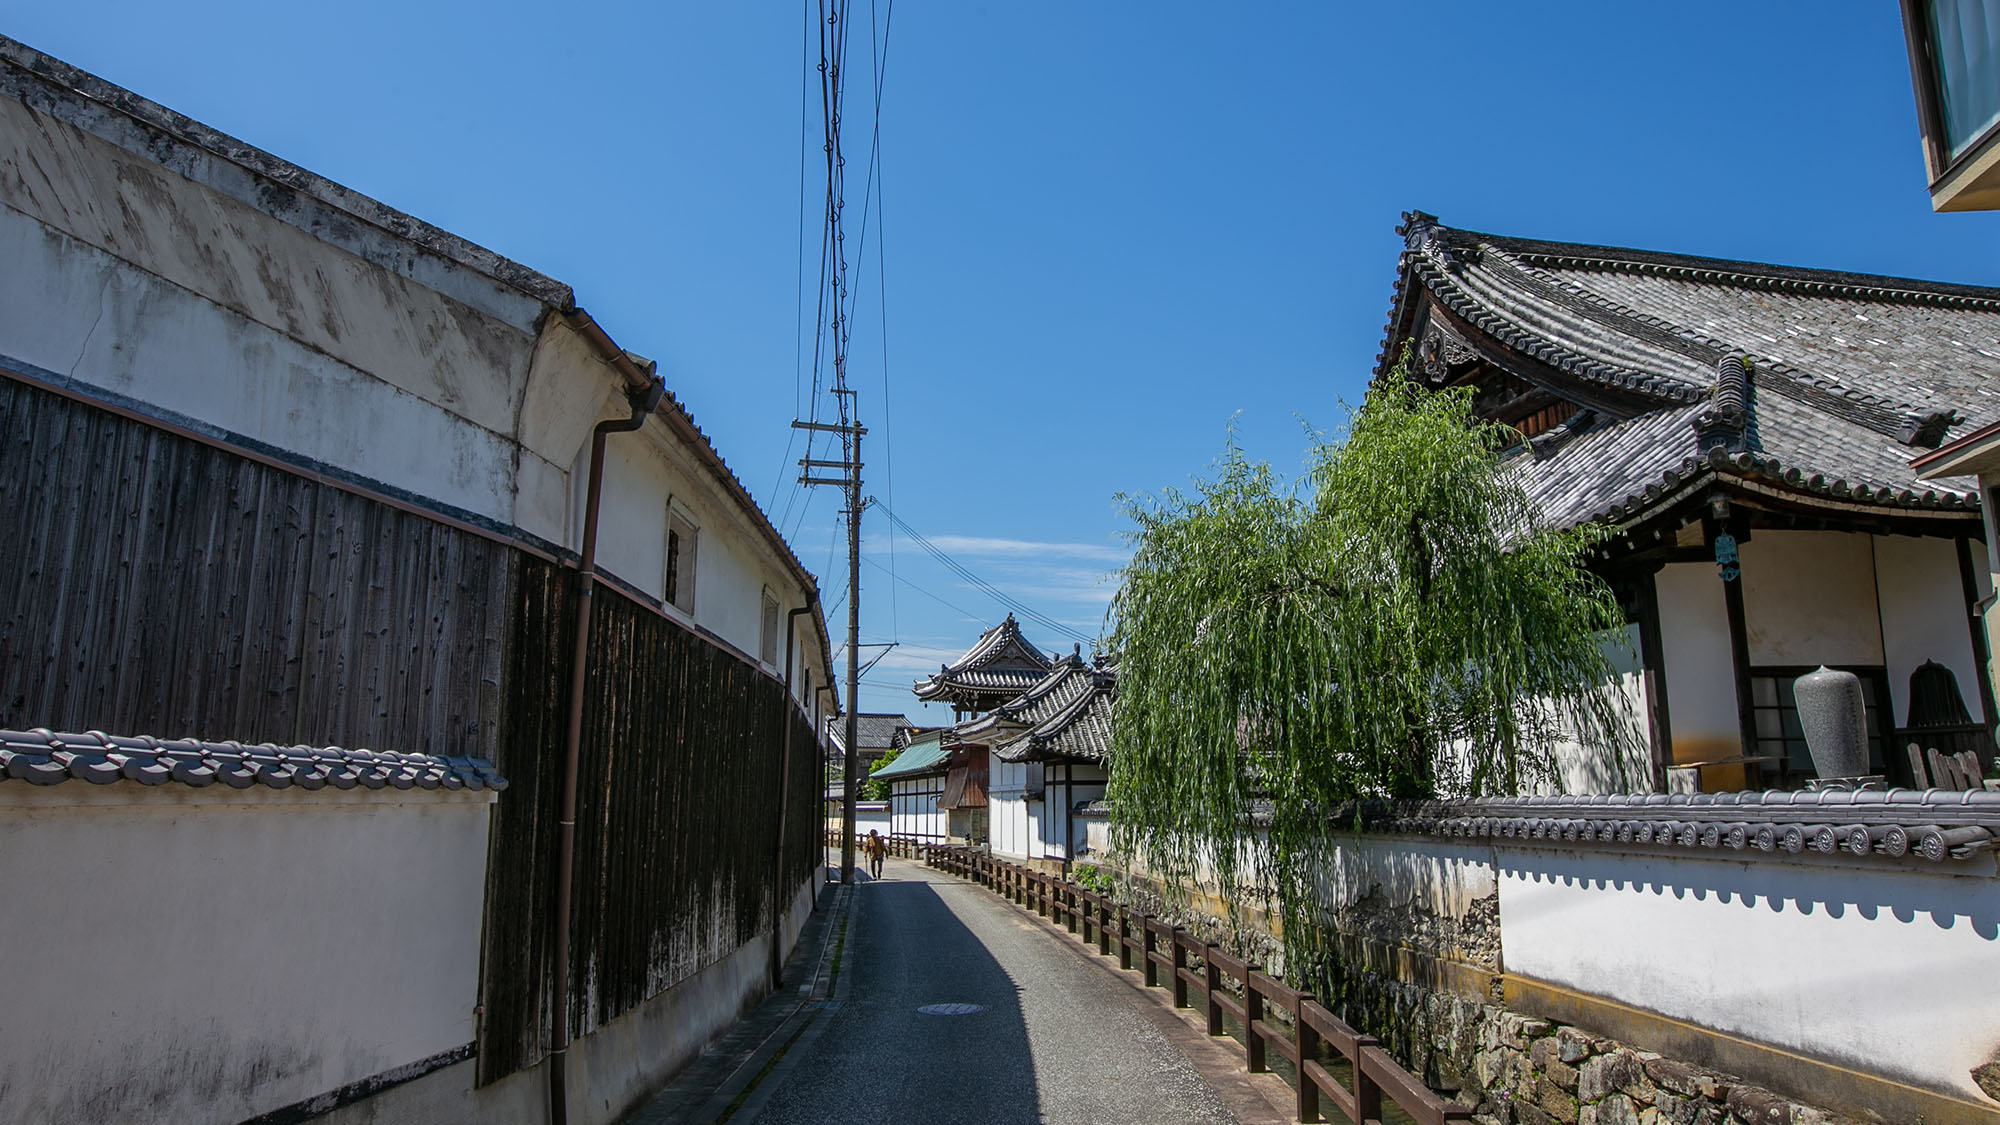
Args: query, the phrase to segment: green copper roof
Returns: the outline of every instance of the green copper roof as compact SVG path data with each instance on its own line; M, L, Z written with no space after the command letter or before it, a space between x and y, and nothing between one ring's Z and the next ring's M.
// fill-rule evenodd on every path
M870 776L877 779L896 779L932 771L943 766L949 756L949 751L942 743L943 731L935 731L926 734L915 736L907 747L890 763L874 771Z

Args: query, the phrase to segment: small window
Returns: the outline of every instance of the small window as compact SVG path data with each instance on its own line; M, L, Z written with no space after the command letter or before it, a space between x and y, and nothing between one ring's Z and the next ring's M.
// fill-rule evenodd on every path
M693 614L696 569L698 530L676 511L669 510L663 600L686 613Z
M780 603L768 587L763 590L762 603L760 658L764 664L776 666L778 659L780 620Z

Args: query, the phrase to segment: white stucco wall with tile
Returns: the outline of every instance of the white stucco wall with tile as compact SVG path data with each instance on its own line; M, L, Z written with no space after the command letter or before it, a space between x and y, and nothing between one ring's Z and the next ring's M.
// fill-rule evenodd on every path
M15 952L0 1029L0 1120L162 1122L242 1120L472 1043L491 792L190 788L122 780L103 787L76 781L45 788L11 780L0 788L0 902L0 946Z

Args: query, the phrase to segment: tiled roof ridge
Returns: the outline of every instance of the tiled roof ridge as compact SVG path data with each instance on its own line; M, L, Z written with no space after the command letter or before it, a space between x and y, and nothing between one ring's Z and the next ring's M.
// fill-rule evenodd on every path
M1495 248L1494 256L1512 265L1548 296L1566 298L1569 306L1589 318L1710 365L1734 354L1749 359L1753 377L1766 372L1782 377L1782 381L1763 380L1759 385L1799 402L1827 412L1888 437L1905 440L1941 412L1926 412L1917 406L1847 386L1832 377L1805 371L1752 349L1740 347L1684 325L1632 308L1530 264L1503 248Z
M1422 212L1410 212L1400 230L1411 238L1421 233L1453 243L1482 243L1502 250L1529 264L1569 269L1591 269L1638 274L1805 295L2000 312L2000 288L1701 256L1674 252L1524 238L1451 227Z
M0 729L0 780L17 779L35 785L53 785L74 779L104 786L123 779L154 787L172 780L199 789L219 782L237 790L257 785L275 789L366 788L504 790L508 784L489 762L477 758L328 747L291 746L111 735L103 732L59 733L42 727L23 731Z
M986 630L968 651L955 661L941 665L939 672L918 683L936 682L955 674L978 669L1005 650L1009 642L1017 642L1028 658L1045 673L1052 665L1048 657L1025 639L1014 616L1010 612L1002 622Z
M1685 458L1676 468L1665 470L1659 480L1589 512L1574 522L1627 522L1646 513L1659 502L1695 485L1706 476L1723 474L1767 481L1792 491L1826 496L1843 502L1894 508L1964 513L1978 512L1977 494L1943 489L1893 489L1859 484L1783 465L1776 456L1748 450L1733 451L1718 445L1703 454Z
M1071 676L1088 671L1080 657L1074 654L1057 659L1044 676L1023 692L995 708L996 712L1011 714L1021 711L1056 691L1066 683Z
M1432 245L1426 243L1413 249L1412 271L1445 308L1471 326L1521 352L1586 382L1638 395L1663 405L1696 403L1706 392L1706 388L1667 376L1645 373L1583 355L1488 308L1450 279L1450 267Z

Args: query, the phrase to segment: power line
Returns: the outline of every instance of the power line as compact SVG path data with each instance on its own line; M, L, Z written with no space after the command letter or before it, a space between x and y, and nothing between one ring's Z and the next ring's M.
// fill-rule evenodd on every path
M1078 643L1095 643L1096 638L1062 623L1035 610L977 575L928 540L878 499L871 498L869 504L881 510L898 529L909 536L923 549L948 569L1016 614Z

